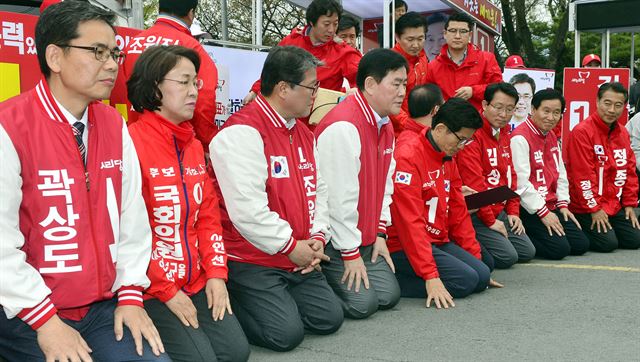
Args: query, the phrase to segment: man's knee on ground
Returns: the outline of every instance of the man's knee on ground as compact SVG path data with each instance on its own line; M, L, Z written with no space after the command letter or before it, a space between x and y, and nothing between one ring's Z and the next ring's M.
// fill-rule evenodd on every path
M373 314L377 311L379 306L377 297L375 293L367 293L368 298L354 298L345 300L345 304L344 313L345 317L353 319L363 319L368 317ZM365 288L362 285L361 288Z
M310 332L321 335L327 335L336 332L341 326L344 320L344 313L341 306L336 303L331 309L317 316L307 316L306 327Z
M264 334L265 347L280 352L290 351L297 347L304 339L304 328L301 321L298 323L290 323L286 326L279 326L276 328L271 328L267 329L263 332Z
M507 269L517 263L519 259L518 253L513 249L500 255L492 254L494 263L496 269Z
M384 293L378 293L378 308L382 310L390 309L397 305L400 299L401 295L401 291L398 283L396 282L391 284L389 291Z
M517 255L517 262L521 263L525 263L530 261L535 257L536 251L535 246L530 242L525 246L521 249L523 250L518 250Z
M464 272L464 277L460 278L459 282L455 283L449 283L445 284L446 288L453 298L463 298L469 295L474 293L479 284L480 278L477 272L469 267L469 271Z
M589 236L590 244L590 249L594 251L601 252L611 252L618 248L618 240L613 230L610 230L605 233L592 236Z

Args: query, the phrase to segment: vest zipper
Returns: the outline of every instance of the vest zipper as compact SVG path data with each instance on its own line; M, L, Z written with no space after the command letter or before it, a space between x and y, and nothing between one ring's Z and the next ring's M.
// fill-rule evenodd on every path
M309 213L308 205L309 204L305 203L306 194L304 186L304 182L301 178L301 174L299 174L297 165L301 162L297 159L295 147L293 145L293 134L291 130L289 130L290 149L294 163L293 167L295 175L297 180L297 184L299 185L299 190L302 194L300 198L304 214L307 218L302 220L308 220L307 229L310 236L311 226L311 222L308 217ZM294 234L295 232L293 229L292 231Z
M187 262L188 266L187 281L186 285L190 284L191 278L191 269L192 265L191 256L191 252L189 246L187 232L188 226L189 210L189 201L186 183L184 177L184 169L182 161L183 153L181 153L178 147L177 140L175 136L173 136L176 153L179 165L180 174L186 206L186 210L185 221L183 225L184 232L183 235L184 240L185 248L187 252ZM184 285L181 289L184 291Z

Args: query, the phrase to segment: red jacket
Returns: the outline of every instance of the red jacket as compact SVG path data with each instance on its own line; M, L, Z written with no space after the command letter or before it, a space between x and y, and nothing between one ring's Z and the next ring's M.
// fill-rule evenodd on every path
M10 319L17 315L35 330L57 313L60 317L73 320L82 320L92 303L111 299L117 291L120 304L143 306L142 290L150 284L146 276L150 247L150 230L140 191L140 174L134 149L121 116L114 108L95 101L88 106L88 148L86 166L82 161L72 128L43 79L34 89L0 104L0 153L2 157L2 199L0 232L3 236L0 257L0 294L3 309Z
M210 144L210 154L221 199L221 211L224 240L230 260L292 271L296 267L287 256L295 247L297 240L316 239L326 242L326 190L318 173L313 135L305 125L295 119L287 122L279 116L261 94L255 100L230 117Z
M126 79L129 79L133 71L135 63L142 52L152 45L180 45L195 50L199 55L201 64L198 74L198 78L203 80L203 85L199 92L195 111L193 117L190 121L194 128L196 137L202 144L205 150L208 150L208 145L218 129L215 123L216 109L216 91L218 84L218 72L214 62L199 42L192 36L188 27L179 19L165 15L160 15L153 26L143 31L131 40L124 51L126 55L123 70ZM132 111L129 115L129 124L136 120L139 114Z
M188 296L199 292L210 278L227 279L226 255L222 235L218 199L205 167L204 153L201 144L195 140L192 127L187 121L178 126L174 125L156 113L145 111L129 129L138 154L143 181L143 193L153 233L152 256L147 274L152 283L145 293L164 302L174 297L178 290L183 290Z
M397 163L394 184L393 202L391 206L394 233L390 233L388 247L391 252L402 250L406 253L413 268L417 275L426 280L440 277L433 257L431 244L442 245L452 240L477 258L481 259L481 253L461 190L461 185L455 163L441 151L437 147L427 136L428 128L419 133L404 131L398 139L398 144L394 153Z
M541 218L557 208L567 208L569 203L569 195L567 175L562 158L562 153L555 134L552 130L545 134L529 119L524 122L513 130L511 134L511 148L513 164L517 177L518 192L521 206L531 214L535 213Z
M352 87L355 87L357 71L359 62L362 56L360 52L345 43L336 43L333 39L327 42L319 45L313 45L308 34L311 27L307 26L303 28L298 27L293 29L289 35L284 38L279 42L278 46L296 46L305 49L318 59L322 61L325 65L317 67L317 78L320 82L320 87L323 88L336 91L342 91L343 82L343 78L347 79ZM260 92L260 79L252 85L251 91L257 94Z
M509 126L502 127L499 132L499 141L493 135L493 129L483 115L483 128L475 131L472 142L463 148L455 157L463 184L479 192L506 185L515 191L517 189L516 176L511 157ZM505 209L505 203L499 203L481 208L477 212L477 216L487 227L494 224L498 215ZM514 198L506 201L506 214L519 216L519 198Z
M396 44L393 49L400 54L407 60L409 67L407 84L405 97L399 114L394 116L390 116L394 127L394 132L396 137L400 135L400 133L404 128L405 123L411 118L409 114L408 105L409 94L414 87L426 83L426 77L428 66L428 59L424 50L421 50L418 56L412 56L405 52L399 44Z
M359 90L356 94L349 96L330 111L322 120L315 130L315 134L318 141L318 153L323 176L327 182L330 210L332 241L334 247L341 252L344 260L359 258L359 247L371 245L376 241L377 232L386 232L387 225L390 221L389 206L393 189L391 179L395 165L393 158L394 137L392 126L388 120L380 120L378 125L378 117Z
M586 119L575 126L570 135L568 145L568 161L567 166L571 202L569 206L570 210L575 213L592 213L602 209L610 216L614 215L623 207L638 207L638 178L635 172L636 161L630 145L630 137L627 130L616 121L611 129L595 112Z
M503 81L502 72L493 54L480 50L474 45L469 44L467 50L467 55L462 64L460 65L455 64L448 56L448 45L445 44L441 50L441 52L429 65L425 82L437 84L442 91L443 95L445 101L454 96L456 90L461 87L466 86L471 86L472 90L472 96L468 101L480 110L484 96L484 92L488 84L495 83Z

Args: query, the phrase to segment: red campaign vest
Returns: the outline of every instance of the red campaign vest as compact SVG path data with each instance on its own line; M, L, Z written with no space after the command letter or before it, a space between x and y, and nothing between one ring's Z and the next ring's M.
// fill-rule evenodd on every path
M140 161L143 186L142 191L150 221L153 242L150 266L147 273L152 283L145 294L159 298L163 302L174 296L177 289L181 289L189 295L199 292L205 285L208 277L227 278L225 247L223 242L216 196L206 170L203 148L192 135L180 151L172 131L161 122L170 122L153 112L145 111L136 123L128 127Z
M391 220L380 220L385 188L390 165L393 156L394 136L393 127L390 122L382 126L379 131L373 111L359 90L355 95L347 97L327 114L316 128L315 133L317 138L331 125L337 122L345 121L354 125L358 131L361 147L359 181L359 194L357 207L359 218L357 226L362 235L361 246L368 246L375 242L380 221L388 222ZM330 165L325 167L339 167L339 165Z
M541 196L545 198L547 208L554 211L558 206L558 198L556 193L559 176L559 162L561 154L556 135L551 131L544 135L533 123L529 117L523 124L524 125L515 128L510 137L523 136L529 146L529 162L530 172L529 181ZM566 200L564 200L563 207L568 206Z
M122 179L122 118L115 109L98 102L91 103L88 108L88 128L87 179L85 183L85 170L71 126L58 108L44 79L33 89L0 106L0 122L11 139L21 162L22 200L19 211L20 229L26 239L22 250L26 255L26 261L41 274L47 287L53 291L49 298L57 308L61 317L78 320L85 315L89 304L114 297L111 289L115 280L115 264L116 248L114 234L120 226L111 224L112 219L119 220L120 214Z
M215 123L216 109L216 90L218 83L218 72L214 62L203 47L191 34L189 30L178 20L164 15L159 17L153 26L143 31L133 38L124 50L126 57L122 69L127 80L131 77L135 63L143 51L151 46L160 45L180 45L194 50L198 53L201 62L198 74L198 78L203 80L203 87L199 90L199 94L194 115L190 122L193 126L198 139L206 150L211 140L218 130ZM129 115L129 124L135 122L140 114L130 110Z
M316 200L317 172L314 151L314 142L313 133L298 119L290 131L261 94L255 100L230 117L223 127L224 128L240 125L250 126L260 133L263 143L268 175L266 186L269 209L278 214L280 218L288 222L293 232L292 237L297 240L310 239ZM287 256L281 253L270 255L261 251L244 238L231 222L222 197L220 197L221 203L220 207L225 245L230 259L238 261L283 269L291 271L296 267ZM217 195L221 195L219 188L216 183Z
M570 134L568 145L567 169L571 202L569 206L570 210L575 213L593 213L601 208L609 215L614 215L624 207L638 207L638 178L635 172L636 161L630 145L630 137L626 128L618 123L611 130L597 114L593 113L590 117L579 123Z

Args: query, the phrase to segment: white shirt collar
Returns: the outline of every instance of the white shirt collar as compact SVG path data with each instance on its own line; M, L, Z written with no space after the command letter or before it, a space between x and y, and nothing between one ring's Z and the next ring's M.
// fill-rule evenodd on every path
M88 119L88 106L85 110L83 114L80 119L75 118L75 116L70 112L52 95L58 107L65 117L70 124L72 125L76 122L80 121L85 127L85 129L87 129Z

